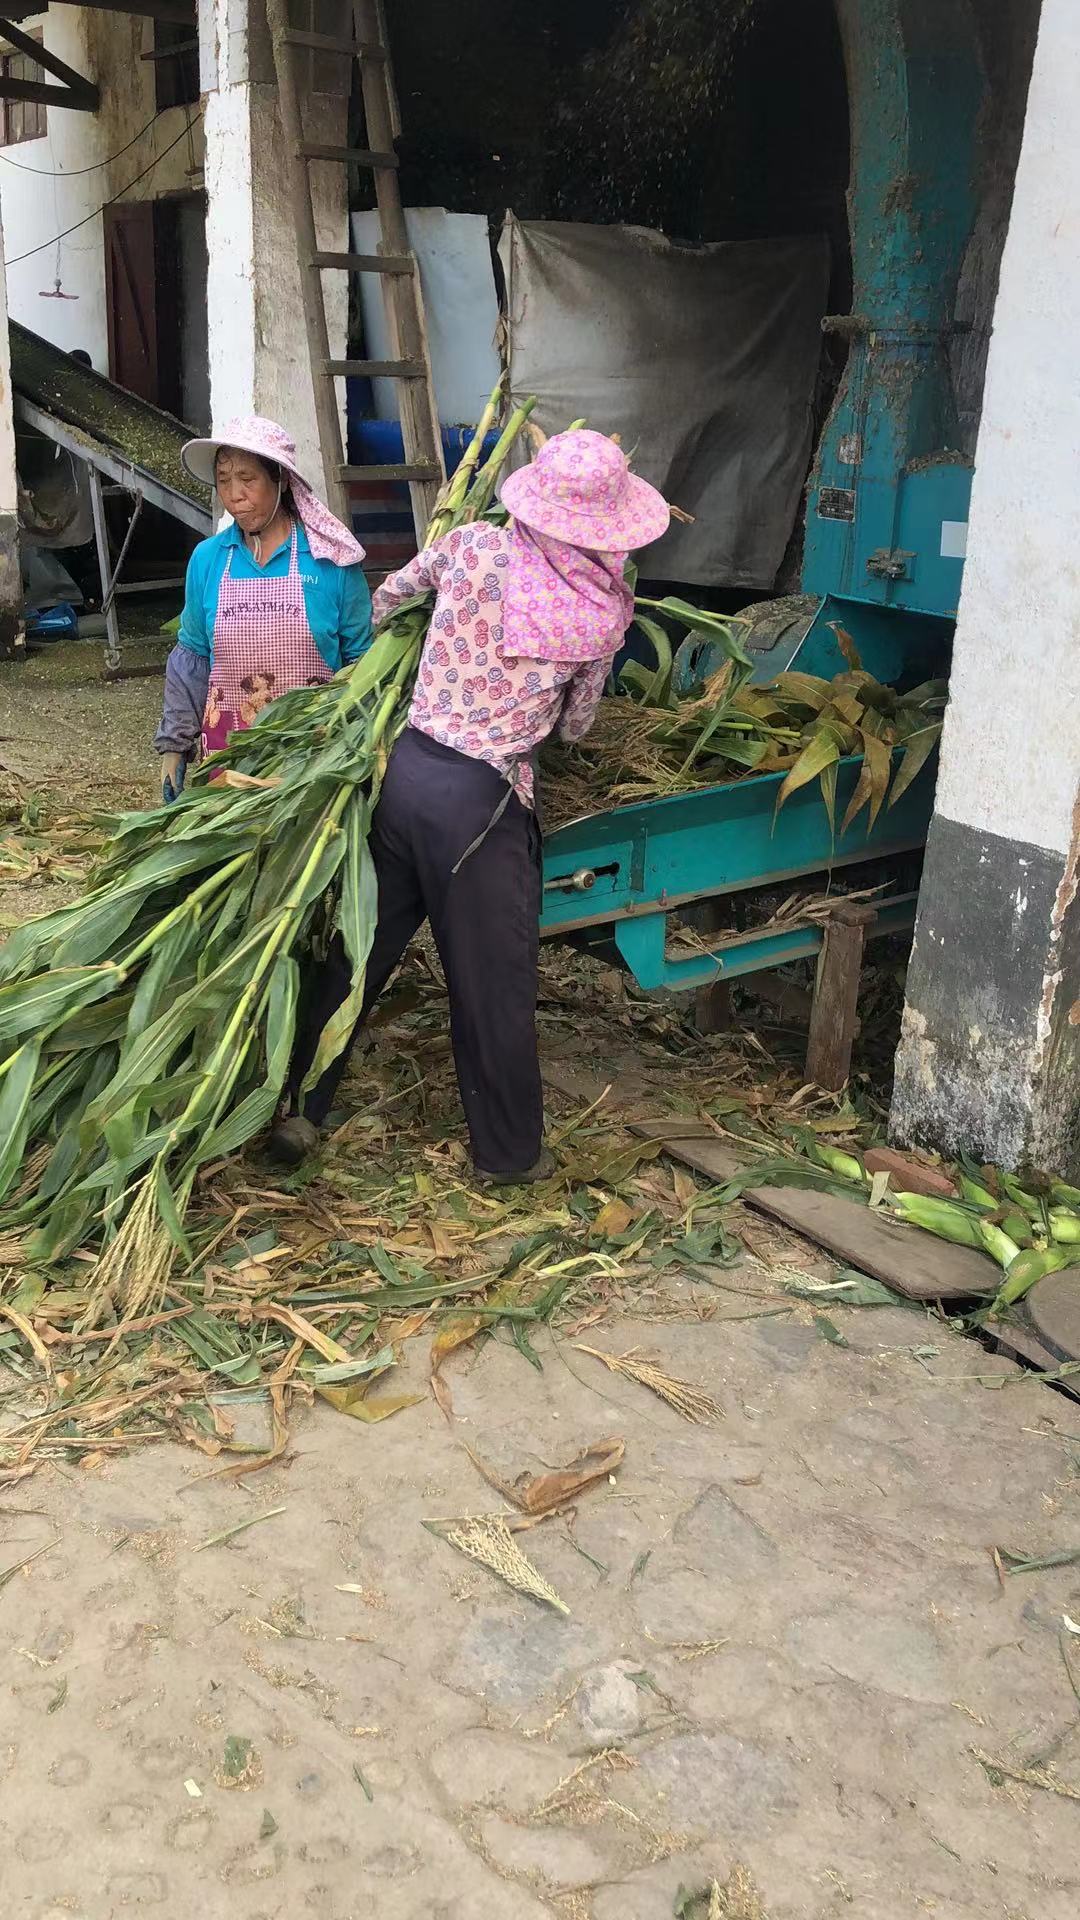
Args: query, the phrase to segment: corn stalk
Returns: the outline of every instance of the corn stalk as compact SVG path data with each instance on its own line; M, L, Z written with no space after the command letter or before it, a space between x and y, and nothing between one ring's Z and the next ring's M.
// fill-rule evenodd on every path
M294 1041L302 963L334 916L352 968L349 998L323 1032L310 1077L315 1079L346 1044L361 1004L376 915L376 883L368 844L372 814L395 740L403 727L430 611L430 595L397 609L361 660L323 686L286 693L196 771L178 803L118 819L89 889L75 904L23 926L0 954L0 1234L20 1236L23 1259L49 1266L88 1242L98 1247L94 1297L108 1296L129 1318L160 1297L176 1255L191 1259L183 1218L201 1167L240 1148L270 1122L282 1094ZM531 412L531 402L514 412L489 459L480 465L482 442L497 415L498 388L457 471L440 498L427 540L488 512L502 464Z

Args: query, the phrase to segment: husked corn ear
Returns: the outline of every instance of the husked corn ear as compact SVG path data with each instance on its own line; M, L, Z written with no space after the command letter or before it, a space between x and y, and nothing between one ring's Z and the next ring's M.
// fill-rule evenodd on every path
M1016 1245L1019 1250L1033 1245L1034 1230L1032 1222L1018 1207L1004 1212L996 1223ZM1041 1240L1045 1240L1045 1233Z
M894 1196L893 1207L897 1216L906 1222L954 1243L970 1247L978 1251L986 1251L979 1229L981 1224L964 1204L936 1197L904 1192Z
M1000 1264L1003 1272L1007 1273L1020 1252L1020 1248L1003 1228L980 1218L976 1223L978 1236L984 1249Z
M841 1177L862 1185L867 1184L867 1177L861 1160L855 1156L838 1148L815 1142L813 1152L818 1163Z
M984 1185L968 1174L962 1173L957 1177L964 1200L971 1204L993 1211L1000 1205L999 1199Z
M1007 1308L1022 1299L1036 1283L1047 1275L1064 1269L1076 1264L1076 1255L1068 1249L1059 1247L1021 1251L1010 1264L1003 1283L991 1306L990 1317L997 1318Z
M1057 1207L1051 1209L1049 1213L1050 1232L1053 1242L1060 1244L1080 1244L1080 1215L1067 1208Z

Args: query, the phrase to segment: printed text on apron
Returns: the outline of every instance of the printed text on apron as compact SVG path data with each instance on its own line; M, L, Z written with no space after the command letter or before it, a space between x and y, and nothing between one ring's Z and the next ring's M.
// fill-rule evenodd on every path
M263 708L280 695L295 688L328 681L332 676L316 645L308 620L298 563L297 532L293 528L287 577L234 580L231 551L219 589L213 636L214 655L203 722L202 749L205 755L223 748L231 732L249 727Z

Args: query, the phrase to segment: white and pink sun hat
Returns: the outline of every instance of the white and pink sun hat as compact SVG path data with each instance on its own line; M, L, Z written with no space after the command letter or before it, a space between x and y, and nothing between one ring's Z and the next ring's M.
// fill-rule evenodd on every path
M599 552L628 553L657 541L668 528L671 513L661 494L647 482L631 473L626 456L611 438L589 429L573 429L551 437L528 466L508 476L500 490L501 500L511 515L525 526L575 546Z
M225 447L251 453L280 468L289 481L296 510L308 537L308 542L313 558L330 560L342 567L361 563L366 552L347 527L314 492L298 470L295 441L280 424L260 416L238 416L227 421L216 436L191 440L182 447L181 458L190 476L213 491L216 484L215 465L218 453Z

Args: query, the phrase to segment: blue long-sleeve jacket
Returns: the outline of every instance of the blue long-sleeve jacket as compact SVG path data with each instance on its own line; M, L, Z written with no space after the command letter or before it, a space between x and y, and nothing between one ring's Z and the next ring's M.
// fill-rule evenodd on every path
M213 632L219 588L231 553L232 578L244 579L284 578L288 574L291 542L287 540L265 567L257 567L238 527L232 524L197 546L188 563L185 598L178 639L167 660L162 718L153 742L158 752L193 753L200 735L213 656ZM297 557L308 622L318 651L332 673L356 660L369 647L372 635L371 595L361 566L344 567L312 556L304 527L297 523Z

